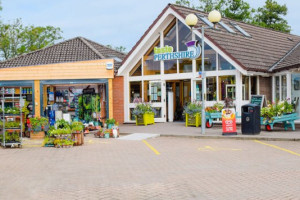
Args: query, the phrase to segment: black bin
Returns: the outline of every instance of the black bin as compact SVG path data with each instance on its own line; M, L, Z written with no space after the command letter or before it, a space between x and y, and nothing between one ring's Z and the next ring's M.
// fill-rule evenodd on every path
M241 124L242 134L246 134L251 135L259 134L261 130L260 123L260 106L255 104L245 104L247 105L243 105L241 110L242 112L242 122Z

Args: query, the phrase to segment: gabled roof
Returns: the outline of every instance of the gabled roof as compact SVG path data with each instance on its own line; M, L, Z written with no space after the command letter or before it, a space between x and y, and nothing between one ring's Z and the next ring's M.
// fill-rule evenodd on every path
M219 25L217 25L218 30L212 29L205 29L205 37L215 45L243 68L248 71L265 72L269 72L270 67L277 63L292 49L300 42L300 36L290 34L272 30L272 29L265 28L226 18L222 18L222 21L236 32L236 34L229 33L228 31ZM150 30L169 8L173 10L184 19L187 15L191 13L203 15L207 17L208 13L190 8L171 4L169 4L162 12L132 49L127 55L121 64L124 64L126 60L133 52ZM252 36L250 37L246 37L231 25L231 21L235 23ZM200 27L203 25L208 26L199 19L196 27ZM202 31L196 30L200 33Z
M74 62L92 60L105 59L112 58L116 57L123 60L126 54L120 52L99 44L90 40L86 39L82 37L76 37L45 48L26 54L24 54L8 60L0 62L0 68L10 68L19 67L40 65L61 63ZM115 61L115 69L117 70L120 66L121 62L116 60Z

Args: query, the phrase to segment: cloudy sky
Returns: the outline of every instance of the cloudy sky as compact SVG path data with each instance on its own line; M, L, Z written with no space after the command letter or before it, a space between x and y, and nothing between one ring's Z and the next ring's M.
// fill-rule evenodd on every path
M67 39L78 36L82 36L102 44L110 44L114 46L125 46L128 52L159 14L167 4L176 1L164 0L128 0L124 1L120 0L57 0L1 0L3 9L0 14L2 21L11 21L17 18L22 18L23 23L29 25L39 25L43 26L48 25L59 27L63 30L63 38ZM300 4L300 0L276 0L281 4L287 4L289 11L287 19L292 28L292 33L300 36L300 23L298 23L300 16L299 10ZM264 4L264 0L247 0L252 7L256 8Z

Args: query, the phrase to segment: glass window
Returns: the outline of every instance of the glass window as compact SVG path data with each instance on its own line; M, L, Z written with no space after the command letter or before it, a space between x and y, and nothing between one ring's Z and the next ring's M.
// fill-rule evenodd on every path
M236 68L232 65L220 55L218 55L218 62L219 70L233 70Z
M192 60L188 59L183 59L179 60L179 72L182 73L187 73L192 72Z
M191 81L189 80L185 80L183 83L183 104L185 105L189 102L191 101Z
M280 78L281 77L277 76L275 78L275 100L279 100L280 98Z
M209 45L205 43L204 62L204 70L207 71L215 71L216 69L216 53ZM196 69L197 71L201 71L202 69L202 57L200 56L196 61ZM196 40L200 41L199 42L200 45L201 43L201 38L197 36L196 35Z
M300 94L300 75L299 73L295 73L291 75L291 98L292 98L291 100L292 102L295 106L296 112L299 113L300 113L300 100L299 102Z
M142 65L140 60L136 65L130 72L130 76L141 76L142 74Z
M235 76L220 76L219 79L219 96L220 100L224 100L227 96L227 98L235 99L236 95L235 94Z
M164 46L172 46L175 53L176 50L177 52L176 37L176 20L174 20L170 25L164 32ZM164 73L166 74L177 73L177 60L166 60L168 61L164 61Z
M206 92L207 98L206 96L207 101L215 101L217 100L216 93L217 95L216 90L217 90L216 85L216 77L207 77L206 82Z
M242 100L249 100L249 76L243 76L242 79L242 92L243 90L242 94L243 94Z
M281 86L282 91L281 89L282 95L282 99L280 100L286 100L287 98L287 80L286 75L283 75L281 80L282 88Z
M202 101L202 82L203 81L200 80L196 81L196 99L194 100L198 101Z
M142 82L140 81L136 81L138 82L132 82L128 83L130 84L130 101L131 103L135 100L134 99L138 98L142 98Z
M187 26L180 21L178 19L178 26L179 42L179 51L186 51L187 49L186 42L190 41L192 40L192 36L191 31Z
M154 118L161 118L162 116L162 108L160 107L154 107L155 111L155 114Z
M154 47L158 46L160 42L159 38L154 44L144 56L144 60L143 71L144 75L159 75L160 73L160 61L154 61Z
M161 102L161 84L163 83L159 82L150 82L150 98L151 102Z
M132 113L134 109L135 108L130 108L130 120L135 120L135 115L132 114Z

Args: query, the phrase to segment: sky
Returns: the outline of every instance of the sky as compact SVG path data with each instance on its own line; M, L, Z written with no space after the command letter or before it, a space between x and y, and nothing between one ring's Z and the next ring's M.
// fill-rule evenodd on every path
M164 0L127 0L125 1L119 0L33 0L1 0L3 9L0 15L2 21L12 21L17 18L21 18L25 25L45 26L49 25L62 28L63 34L63 38L68 39L79 36L84 37L104 45L121 46L126 47L126 52L130 50L162 11L166 7L168 3L173 3L176 1ZM300 35L300 23L298 23L300 16L299 10L300 4L300 0L277 0L278 3L287 5L288 9L288 14L286 18L289 24L292 28L292 34ZM256 8L264 5L265 0L247 0L251 7ZM196 3L198 0L191 0Z

